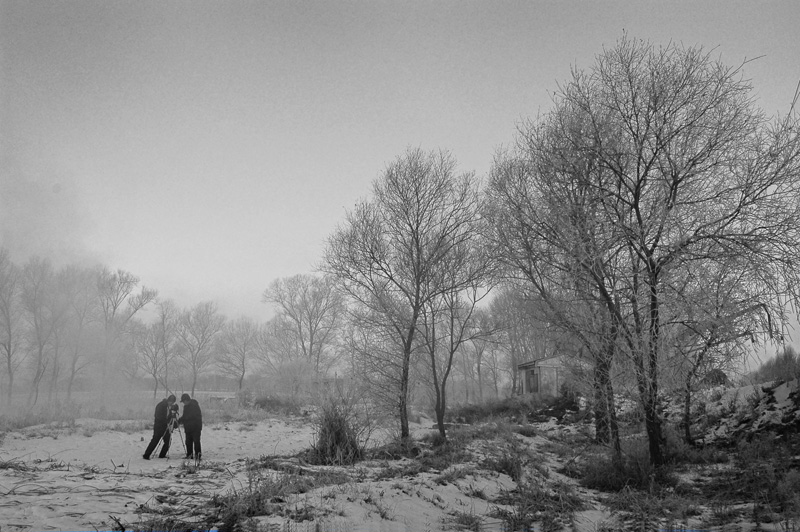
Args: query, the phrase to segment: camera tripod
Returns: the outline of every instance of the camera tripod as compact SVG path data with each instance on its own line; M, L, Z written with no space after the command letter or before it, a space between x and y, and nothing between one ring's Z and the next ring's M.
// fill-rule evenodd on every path
M183 448L184 450L184 454L186 454L186 447L178 424L177 419L173 418L169 420L169 421L164 433L160 439L158 444L153 452L154 455L159 447L163 444L165 435L170 434L170 443L172 439L171 436L176 428ZM167 458L169 458L169 450L168 448L166 455Z

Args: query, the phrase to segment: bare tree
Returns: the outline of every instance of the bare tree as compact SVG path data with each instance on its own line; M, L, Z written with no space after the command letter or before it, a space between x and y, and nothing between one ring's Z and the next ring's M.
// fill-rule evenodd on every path
M341 326L344 308L343 296L336 290L333 278L308 275L297 275L292 277L275 280L263 293L263 301L274 304L283 324L291 325L284 330L295 335L295 342L306 359L311 362L317 377L324 375L336 359L336 342Z
M257 336L258 352L257 357L269 372L277 374L282 366L292 363L303 358L303 353L292 324L281 316L275 316L260 327Z
M310 391L309 381L318 382L318 374L315 369L315 362L313 358L309 358L304 350L298 335L295 322L283 315L278 314L261 327L256 335L257 353L256 357L263 363L273 378L275 389L291 396L294 400L303 392Z
M441 296L428 301L423 307L420 320L420 339L428 356L430 373L428 379L434 394L434 408L439 432L443 439L447 437L444 422L447 404L447 389L448 379L453 368L454 360L457 353L463 357L464 346L475 339L481 334L481 330L476 327L475 314L478 304L489 292L480 286L486 269L477 266L474 271L473 285L465 289L442 294ZM478 266L477 261L473 265Z
M101 376L104 380L108 374L109 361L116 357L118 348L128 322L142 309L147 305L156 300L157 291L143 287L139 293L134 293L139 283L139 278L132 274L120 269L114 272L104 267L98 271L97 285L104 326L104 347L101 357Z
M178 319L176 330L179 341L183 344L183 358L192 375L192 381L191 394L194 395L198 376L213 362L213 355L212 351L215 339L222 329L226 318L218 313L217 305L212 302L201 302L194 307L183 312Z
M474 314L474 328L477 334L470 339L471 348L464 353L465 364L475 369L474 370L479 404L484 402L484 385L483 372L484 356L491 341L494 330L493 331L491 316L487 309L478 308Z
M177 370L177 363L181 353L181 345L178 338L177 331L179 316L179 310L173 300L169 299L156 302L156 319L151 325L153 329L153 341L161 358L161 372L160 377L162 385L167 392L173 391L170 387L170 370Z
M165 381L164 374L165 357L161 353L162 344L159 332L159 327L157 323L147 325L134 318L130 323L131 335L133 339L134 348L139 359L139 364L147 375L153 379L153 398L155 399L157 395L160 382Z
M21 298L22 283L20 268L12 262L8 250L0 247L0 347L2 351L8 382L6 393L8 404L11 405L14 382L14 378L20 365L24 362L25 356L22 346L24 332L22 318L23 308Z
M517 372L510 367L508 350L504 349L500 341L487 343L487 348L484 353L482 366L494 393L494 398L497 399L501 397L501 385L507 381L511 382L511 374Z
M95 270L71 266L64 271L64 281L69 307L66 334L66 346L69 356L67 370L67 400L71 398L72 390L76 377L84 371L93 361L92 354L96 354L103 347L97 343L102 336L99 302L97 291L96 274Z
M64 318L66 307L60 299L56 297L55 282L55 275L50 261L33 256L25 265L22 272L22 299L29 330L30 345L33 353L32 365L33 375L28 401L29 405L35 404L38 400L40 383L46 372L48 365L52 363L54 334Z
M61 316L53 331L50 343L51 359L50 364L50 383L47 389L48 401L58 400L62 371L67 370L67 397L71 398L72 388L76 376L89 366L92 361L91 355L99 352L97 343L100 321L96 277L96 271L76 265L68 265L55 272L50 297Z
M239 391L242 390L244 379L258 348L257 339L259 328L251 318L241 317L235 320L229 321L223 326L217 342L217 365L223 373L236 379Z
M354 304L368 310L363 315L380 316L384 326L397 339L393 342L400 347L401 361L397 392L401 438L409 438L408 415L409 378L412 354L416 346L416 333L423 306L437 296L461 288L462 278L451 279L448 270L454 267L453 258L474 235L479 216L477 186L472 174L456 175L454 158L446 152L426 153L418 149L410 149L406 154L396 159L373 185L373 198L369 201L363 201L347 214L345 222L329 237L324 260L324 270L337 277Z

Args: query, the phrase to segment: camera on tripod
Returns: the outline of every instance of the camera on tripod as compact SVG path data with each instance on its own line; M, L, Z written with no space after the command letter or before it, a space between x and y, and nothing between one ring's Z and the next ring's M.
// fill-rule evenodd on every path
M179 408L177 404L172 404L174 405L170 405L168 413L168 428L170 431L178 427L178 410Z

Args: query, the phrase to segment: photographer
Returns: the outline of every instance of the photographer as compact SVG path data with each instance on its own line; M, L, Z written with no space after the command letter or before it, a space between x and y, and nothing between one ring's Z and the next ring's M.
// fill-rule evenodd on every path
M201 444L200 440L202 428L202 414L198 402L190 397L189 394L183 393L181 400L184 406L182 415L178 422L184 426L184 430L186 437L186 449L187 451L186 458L200 460L201 458Z
M159 402L155 407L153 433L153 437L143 455L144 460L149 460L151 454L155 449L159 441L163 439L163 446L159 454L159 458L165 458L168 452L170 443L172 429L176 426L176 420L178 407L175 395L171 395Z

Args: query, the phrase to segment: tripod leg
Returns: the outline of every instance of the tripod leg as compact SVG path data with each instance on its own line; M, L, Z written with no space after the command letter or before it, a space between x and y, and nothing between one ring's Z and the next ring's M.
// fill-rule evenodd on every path
M179 435L184 451L184 455L186 455L186 446L184 442L183 436L181 432L180 427L178 427L178 431Z
M158 451L162 444L163 439L168 429L162 434L159 437L155 431L154 427L154 434L153 438L145 451L144 457L147 459ZM153 446L152 451L150 448L151 444Z

